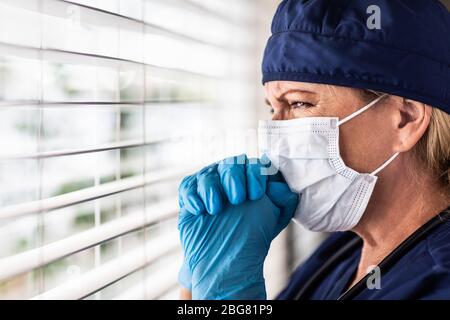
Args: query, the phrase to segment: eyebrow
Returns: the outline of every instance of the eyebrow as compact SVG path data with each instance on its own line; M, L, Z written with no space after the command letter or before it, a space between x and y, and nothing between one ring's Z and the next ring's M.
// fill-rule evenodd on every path
M286 95L292 93L299 93L314 94L318 94L315 92L306 90L296 89L290 89L283 93L278 97L276 97L276 100L281 101L285 96ZM270 102L266 97L265 101L266 105L271 106L271 104Z
M295 89L292 89L288 90L283 93L278 97L275 98L279 101L280 101L287 95L293 93L299 93L314 94L318 94L315 92L309 91L307 90Z

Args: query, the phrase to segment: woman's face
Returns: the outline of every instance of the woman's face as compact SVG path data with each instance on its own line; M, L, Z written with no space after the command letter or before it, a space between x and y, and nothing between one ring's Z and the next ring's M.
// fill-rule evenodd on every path
M274 81L266 83L265 88L267 102L273 113L273 120L287 120L306 117L337 117L341 120L378 98L374 95L370 95L361 90L327 85L285 81ZM389 108L394 103L400 103L396 97L388 97L383 99L375 106L344 124L340 128L340 152L343 159L348 166L359 172L366 173L374 171L395 153L393 147L396 134L395 130L397 123L395 108Z

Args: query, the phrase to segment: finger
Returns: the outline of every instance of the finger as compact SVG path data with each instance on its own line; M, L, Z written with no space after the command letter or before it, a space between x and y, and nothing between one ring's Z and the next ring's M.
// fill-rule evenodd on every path
M277 173L272 175L268 175L267 178L269 183L272 182L279 182L286 183L286 182L282 174L278 171Z
M266 191L267 177L264 173L264 167L258 159L248 159L246 166L247 190L248 199L253 201L254 200L258 200L264 195Z
M246 180L245 165L247 159L245 155L234 157L226 159L220 162L218 166L218 172L223 189L228 199L231 204L236 205L242 204L245 200L247 195L246 186Z
M192 175L194 176L189 176L184 178L180 185L179 190L179 202L180 208L183 208L190 213L194 215L198 215L205 212L205 208L203 203L201 199L197 193L197 182L196 175Z
M270 160L268 156L264 154L261 158L261 162L263 165L264 169L262 169L264 173L267 177L268 182L285 182L285 180L280 171L274 166L272 161Z
M260 157L259 161L262 165L261 172L262 175L266 176L269 181L272 179L277 179L275 178L279 175L279 171L277 168L266 154L264 154Z
M289 223L293 217L297 208L299 200L299 196L295 193L292 192L287 184L283 182L269 182L267 189L267 195L274 205L280 209L280 215L278 219L277 225L274 237L280 233Z
M219 175L217 171L217 164L215 164L202 169L197 175L197 193L202 201L208 213L214 215L222 211L224 205L224 201L222 187Z

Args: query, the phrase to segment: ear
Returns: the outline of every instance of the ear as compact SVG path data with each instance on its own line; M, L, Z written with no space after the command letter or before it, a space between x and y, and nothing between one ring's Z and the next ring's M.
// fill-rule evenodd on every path
M425 133L429 125L432 113L432 107L422 103L407 99L403 99L402 103L399 104L396 120L397 140L398 142L396 146L397 152L407 152L413 148Z

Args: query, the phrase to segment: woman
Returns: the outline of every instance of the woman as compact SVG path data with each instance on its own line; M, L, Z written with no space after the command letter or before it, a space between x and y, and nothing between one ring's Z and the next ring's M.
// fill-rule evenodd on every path
M259 141L263 159L254 160L241 156L215 163L184 179L180 187L180 204L179 229L186 260L179 274L185 297L189 297L191 289L193 299L266 299L263 271L263 264L271 242L292 218L312 231L333 232L313 255L296 270L279 299L450 299L450 114L450 14L438 0L316 1L287 0L281 3L275 16L263 63L263 80L268 103L273 111L273 121L261 122L259 130Z

